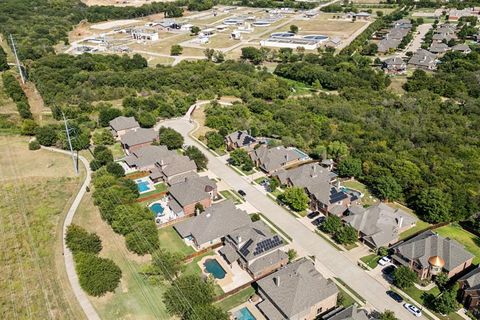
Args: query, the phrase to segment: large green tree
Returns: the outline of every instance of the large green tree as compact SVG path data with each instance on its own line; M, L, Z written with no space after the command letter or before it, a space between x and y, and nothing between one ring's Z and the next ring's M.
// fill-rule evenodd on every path
M161 127L159 130L159 143L162 145L166 145L169 150L180 149L184 143L184 139L182 135L174 129L165 127Z
M446 222L451 221L452 217L451 213L452 207L452 199L450 195L435 187L431 187L425 189L421 191L415 203L417 211L421 216L425 220L432 223Z
M285 190L285 191L281 196L281 201L288 205L289 207L295 211L302 211L308 208L309 199L303 188L299 187L290 187Z
M411 287L417 279L417 275L414 271L409 268L405 266L401 266L397 268L396 268L393 274L393 276L394 284L398 287L402 289L406 289Z
M102 243L100 237L95 233L89 233L83 228L77 225L72 224L67 227L66 239L65 237L67 247L74 253L81 252L85 252L97 254L102 250Z

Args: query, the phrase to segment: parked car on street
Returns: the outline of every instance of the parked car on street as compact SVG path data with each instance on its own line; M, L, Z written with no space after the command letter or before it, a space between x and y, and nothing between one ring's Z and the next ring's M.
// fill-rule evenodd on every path
M320 217L316 219L311 222L314 226L318 226L324 222L326 218L323 216Z
M391 290L390 290L385 293L389 296L394 300L399 303L403 302L403 298L397 293Z
M245 191L241 190L238 190L238 193L243 197L247 196L246 195Z
M407 303L406 302L403 306L411 313L417 317L421 317L422 315L422 311L415 306L411 304Z
M306 216L310 219L312 219L320 215L320 212L316 211L310 213Z
M391 258L387 257L389 256L385 256L381 258L378 262L379 265L384 266L392 262Z

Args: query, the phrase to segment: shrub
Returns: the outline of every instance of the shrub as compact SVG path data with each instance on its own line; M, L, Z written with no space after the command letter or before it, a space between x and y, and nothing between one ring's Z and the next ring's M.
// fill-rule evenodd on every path
M154 221L152 220L145 220L136 223L133 227L133 231L126 235L125 239L127 248L131 251L139 255L143 255L149 253L151 253L157 249L158 249L159 245L158 231Z
M260 220L261 218L259 214L257 213L253 213L255 214L250 215L250 218L252 222L255 222Z
M80 285L85 292L92 296L102 296L108 292L113 292L117 287L120 281L122 274L121 270L112 260L99 257L92 253L79 252L73 255L76 265L76 269Z
M115 162L109 162L106 167L107 172L108 172L115 176L116 177L122 177L125 175L125 171L121 165L119 163Z
M69 249L74 253L81 252L85 252L97 254L102 250L102 243L100 237L95 233L89 233L83 228L76 225L72 224L68 226L66 236L66 244Z
M32 140L29 144L29 150L36 150L40 149L41 146L40 145L38 141L36 140Z
M40 127L36 129L36 131L35 135L36 139L41 145L46 146L53 146L57 142L58 138L57 132L55 126L51 125L47 125L47 126Z
M94 133L92 139L94 144L97 145L111 145L115 143L115 140L112 135L108 130L104 129L100 129Z

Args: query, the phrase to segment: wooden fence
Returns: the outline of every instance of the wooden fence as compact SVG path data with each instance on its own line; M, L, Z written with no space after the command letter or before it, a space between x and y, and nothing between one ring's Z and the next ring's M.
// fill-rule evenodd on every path
M133 180L144 177L149 176L149 172L145 171L138 171L140 172L136 172L129 174L126 175L125 178Z
M144 197L140 197L136 199L136 202L142 202L154 199L159 199L164 197L167 193L166 191L162 191L164 192L155 193Z
M202 255L208 252L216 249L222 246L224 244L222 243L218 243L212 246L201 250L188 255L184 258L184 262L189 262L194 259L194 258Z

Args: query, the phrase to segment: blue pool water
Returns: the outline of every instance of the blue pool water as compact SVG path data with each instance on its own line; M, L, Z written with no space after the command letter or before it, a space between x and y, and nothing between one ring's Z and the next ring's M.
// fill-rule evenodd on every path
M136 184L137 182L137 187L140 193L145 192L150 190L150 187L148 182L146 181L137 181Z
M249 310L248 308L244 307L236 312L235 313L235 318L239 320L256 320L256 319Z
M163 215L164 208L161 204L157 203L155 203L149 207L152 212L156 215Z
M293 151L297 153L301 158L302 159L307 159L310 157L307 154L300 150L296 148L294 148Z
M208 273L212 274L214 278L218 279L222 279L225 277L226 273L224 269L221 266L216 259L207 259L204 263L204 265Z

